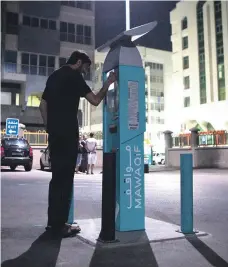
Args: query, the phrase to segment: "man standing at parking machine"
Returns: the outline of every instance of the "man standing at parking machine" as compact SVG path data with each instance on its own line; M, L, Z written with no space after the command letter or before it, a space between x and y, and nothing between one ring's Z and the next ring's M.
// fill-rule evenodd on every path
M105 96L109 87L116 79L113 72L104 83L102 89L95 95L86 83L82 75L87 73L91 65L91 61L87 55L78 51L74 51L71 55L66 64L59 69L53 72L49 77L46 83L46 87L43 94L40 105L41 114L49 136L49 141L50 155L52 170L52 178L49 185L49 196L48 219L48 224L46 230L55 235L63 237L70 237L80 232L80 227L73 228L72 226L67 224L70 207L72 192L74 174L78 150L79 130L77 116L80 97L85 97L93 106L98 106Z

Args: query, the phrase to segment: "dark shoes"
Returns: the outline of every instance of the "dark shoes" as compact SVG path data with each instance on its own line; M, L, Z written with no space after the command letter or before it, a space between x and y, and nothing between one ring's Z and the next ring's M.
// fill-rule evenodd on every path
M62 229L56 228L52 228L54 227L48 226L46 227L46 231L50 233L52 237L63 238L75 237L81 230L79 226L78 225L74 226L68 224L64 224L66 225Z

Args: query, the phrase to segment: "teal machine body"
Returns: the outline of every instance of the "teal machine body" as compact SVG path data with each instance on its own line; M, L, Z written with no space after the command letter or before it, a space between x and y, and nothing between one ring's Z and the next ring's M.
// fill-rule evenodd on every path
M109 50L103 65L103 79L106 79L111 71L115 72L117 76L117 80L109 89L103 105L103 152L116 152L116 231L132 231L145 229L145 207L144 184L144 135L146 123L145 118L145 73L142 60L139 52L134 42L135 40L149 32L156 26L157 22L152 22L147 24L131 29L122 33L99 48L98 51L104 51Z

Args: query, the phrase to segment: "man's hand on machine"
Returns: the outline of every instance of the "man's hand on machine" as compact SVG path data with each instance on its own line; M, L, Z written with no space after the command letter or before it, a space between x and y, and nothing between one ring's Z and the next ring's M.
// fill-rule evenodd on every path
M115 82L117 78L116 77L116 73L115 72L111 72L108 77L107 80L109 84L110 85Z
M101 89L96 95L92 92L88 93L86 96L86 98L90 103L91 104L95 106L98 106L105 96L109 88L109 86L117 80L116 75L114 72L111 72L107 79L104 83L102 88Z

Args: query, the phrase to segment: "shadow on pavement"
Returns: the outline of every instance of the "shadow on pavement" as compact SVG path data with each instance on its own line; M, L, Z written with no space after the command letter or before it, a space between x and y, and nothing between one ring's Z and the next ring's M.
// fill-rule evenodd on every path
M1 267L55 267L58 257L60 249L61 243L61 239L50 239L49 235L45 232L36 240L35 241L27 251L18 257L14 259L8 260L2 263Z
M106 266L115 267L159 267L149 242L148 237L145 243L115 247L111 245L111 247L103 246L98 243L97 244L89 266L90 267L108 267Z
M191 236L189 236L185 235L186 240L205 258L212 266L221 267L228 267L228 262L227 262L222 258L214 251L201 240L195 235Z

